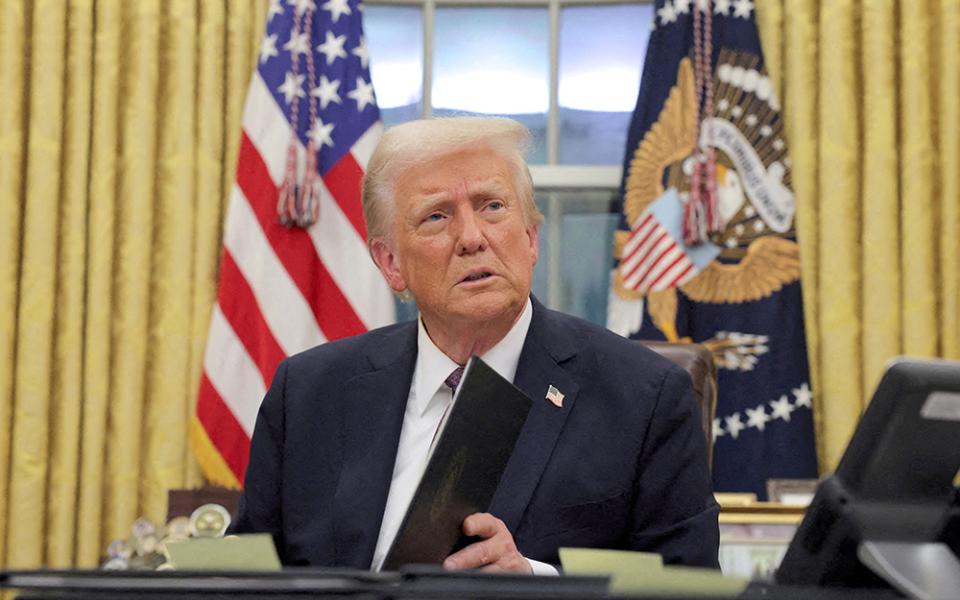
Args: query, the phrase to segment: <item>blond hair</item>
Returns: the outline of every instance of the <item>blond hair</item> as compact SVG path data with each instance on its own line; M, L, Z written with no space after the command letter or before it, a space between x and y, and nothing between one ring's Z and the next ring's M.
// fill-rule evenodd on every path
M368 163L362 186L362 206L367 229L368 245L374 238L386 236L389 226L390 210L395 204L394 194L396 181L401 174L412 167L424 164L440 156L471 146L485 146L507 161L514 175L514 184L528 226L539 226L544 219L534 201L532 180L525 158L530 145L531 134L523 125L511 119L496 117L446 117L411 121L388 129L374 151Z

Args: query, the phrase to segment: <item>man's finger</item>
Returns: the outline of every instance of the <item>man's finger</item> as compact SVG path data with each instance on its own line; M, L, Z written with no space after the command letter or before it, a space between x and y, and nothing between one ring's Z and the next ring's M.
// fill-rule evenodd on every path
M530 563L520 554L514 542L512 535L501 520L488 513L476 513L467 517L462 524L462 531L468 536L482 538L481 541L475 542L448 557L442 565L447 569L462 569L479 568L486 571L510 571L531 573Z
M504 573L508 571L498 563L493 564L487 565L481 568L480 571L490 573Z
M494 536L501 530L506 530L505 526L499 519L488 513L475 513L466 517L462 525L463 533L468 536L475 536L483 538L490 538Z
M484 541L474 543L447 557L443 564L444 568L451 569L466 569L483 567L497 561L497 555L494 550L495 540L482 540Z

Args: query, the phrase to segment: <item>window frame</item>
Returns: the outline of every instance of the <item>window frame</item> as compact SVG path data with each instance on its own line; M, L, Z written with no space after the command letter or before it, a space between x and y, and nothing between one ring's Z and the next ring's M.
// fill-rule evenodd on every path
M651 5L655 0L364 0L370 5L421 7L423 62L422 80L421 117L428 118L433 114L432 100L435 10L440 7L546 7L548 11L549 33L549 100L546 132L547 164L530 165L535 194L546 201L546 219L539 234L548 238L548 255L540 258L546 262L548 292L545 304L553 308L564 309L561 253L563 217L575 203L568 192L606 192L612 194L619 188L623 168L619 165L559 165L559 36L561 9L566 7L626 4Z
M534 183L536 187L550 188L557 187L597 187L598 178L602 178L602 184L606 187L618 187L621 174L620 168L571 165L560 166L558 162L559 146L559 42L560 12L563 7L626 4L650 5L654 0L365 0L365 4L376 5L421 7L423 58L421 112L421 118L429 118L433 112L432 102L434 27L436 10L440 7L547 7L549 18L549 101L547 113L547 129L546 133L547 161L545 165L537 165ZM585 175L589 180L581 184L572 179L574 174Z

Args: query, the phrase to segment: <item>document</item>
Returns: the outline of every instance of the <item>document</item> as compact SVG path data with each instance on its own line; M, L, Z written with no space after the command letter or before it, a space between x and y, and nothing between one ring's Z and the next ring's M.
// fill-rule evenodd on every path
M692 597L730 598L738 596L746 587L749 582L743 578L726 576L717 570L701 568L663 565L662 558L657 554L616 550L573 548L560 548L560 557L564 572L571 575L610 575L610 594L631 596L646 595L665 598L674 597Z
M487 510L524 424L532 403L528 397L477 357L472 357L466 367L451 408L420 483L383 564L383 570L395 570L407 564L439 564L456 549L470 542L462 536L461 527L464 517Z
M170 563L178 570L230 570L253 571L278 571L282 569L271 535L264 534L248 534L223 538L194 538L167 544Z

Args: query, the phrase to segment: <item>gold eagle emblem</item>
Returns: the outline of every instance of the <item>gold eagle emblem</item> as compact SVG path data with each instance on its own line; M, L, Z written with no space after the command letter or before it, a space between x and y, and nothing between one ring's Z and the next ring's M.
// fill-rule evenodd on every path
M724 48L720 53L714 87L715 108L708 127L706 118L701 128L715 127L699 140L716 147L718 202L724 221L723 231L711 235L709 241L720 248L720 255L680 288L693 301L716 303L742 303L766 297L800 278L799 250L794 238L793 197L790 187L790 172L778 104L767 77L756 69L758 57ZM689 191L692 156L697 143L698 115L694 73L689 57L679 63L677 78L654 125L647 132L633 154L626 183L623 211L627 224L632 228L651 203L661 197L669 186L677 189L683 199ZM668 339L677 340L675 325L677 307L676 288L646 294L646 306L652 320ZM614 291L625 300L641 299L643 292L626 288L619 268L614 276ZM614 256L620 259L631 231L619 229L614 237Z

